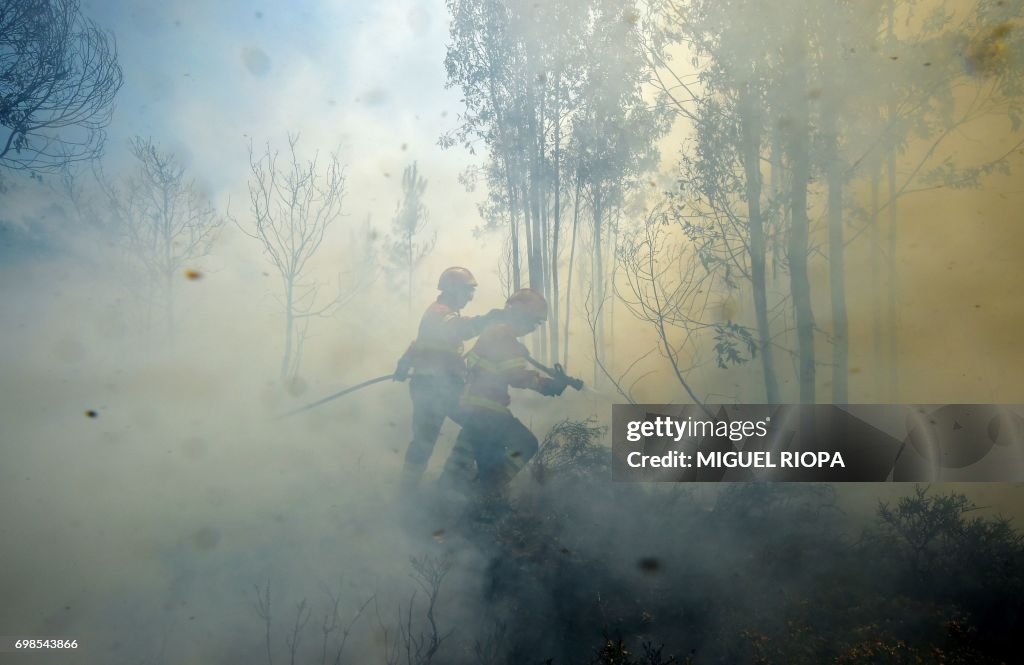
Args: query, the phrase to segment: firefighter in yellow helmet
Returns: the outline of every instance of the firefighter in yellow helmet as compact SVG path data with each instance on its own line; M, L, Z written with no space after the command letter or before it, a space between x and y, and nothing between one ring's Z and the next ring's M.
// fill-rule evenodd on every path
M467 355L468 377L461 401L462 428L442 476L442 483L463 492L469 491L473 484L474 464L477 490L485 497L500 499L508 483L538 450L538 439L511 413L509 388L529 389L548 396L560 396L567 386L567 381L546 376L528 366L529 350L517 339L535 330L547 318L547 301L541 294L531 289L520 289L507 300L503 321L484 330L471 352Z
M464 386L466 370L463 358L463 342L478 336L485 327L503 316L503 310L496 309L483 316L462 317L460 312L473 298L477 282L470 271L462 267L451 267L442 272L438 284L439 296L427 309L421 320L416 339L400 360L394 376L395 380L405 380L411 372L410 391L413 404L412 428L413 436L405 457L402 482L403 491L409 491L417 487L431 456L446 417L458 422L457 410L459 398Z

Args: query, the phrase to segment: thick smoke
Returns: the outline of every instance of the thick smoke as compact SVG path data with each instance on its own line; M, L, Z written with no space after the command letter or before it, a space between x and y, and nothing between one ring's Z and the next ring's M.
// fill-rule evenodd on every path
M604 105L574 128L573 147L590 146L593 168L630 153L629 173L605 192L626 191L603 242L594 247L593 190L580 195L566 367L588 384L557 399L514 391L514 411L544 445L513 485L511 512L482 519L435 486L459 429L446 423L418 499L403 504L397 490L412 419L407 384L388 381L291 417L280 415L359 382L389 373L412 338L442 268L464 264L481 282L467 315L501 306L510 284L507 185L486 170L496 132L450 140L467 115L466 98L444 67L453 3L315 3L259 9L184 0L145 9L126 2L82 4L86 12L115 35L125 76L102 161L75 169L71 191L61 176L0 172L0 396L0 635L78 639L77 663L229 663L292 662L439 664L810 662L821 652L847 663L921 655L924 643L980 663L978 631L1004 640L1019 612L1020 548L1013 542L1024 504L1020 485L904 487L642 486L610 483L608 423L614 402L690 402L681 374L707 402L761 401L760 361L731 323L752 329L756 314L742 271L704 282L705 267L723 259L697 253L678 218L665 227L666 256L691 261L672 273L689 298L667 345L631 300L626 257L645 218L675 193L696 144L693 122L658 116L644 136L611 141ZM885 284L872 286L889 239L870 235L871 179L850 180L846 260L851 402L889 399L887 350L876 339L876 317L899 330L899 400L919 403L1024 401L1021 297L1019 151L992 167L993 147L1018 141L1014 117L1000 110L952 130L938 149L980 169L949 185L941 166L899 205L897 319L888 320ZM285 329L282 282L269 253L254 239L248 148L287 151L289 133L296 133L302 162L336 152L346 169L342 213L304 273L325 300L340 288L339 308L303 320L300 370L282 382ZM172 155L223 223L209 249L176 267L165 284L145 280L109 199L109 184L124 192L135 169L128 140L145 136ZM962 41L934 39L923 53L881 53L863 79L832 81L812 98L843 88L876 91L906 80L884 69L916 57L920 67L968 72L950 107L956 112L1020 58L1019 15ZM425 179L426 236L438 239L412 273L412 298L380 269L394 240L404 170L414 162ZM797 366L784 238L778 233L768 277L782 398L795 401ZM824 189L816 188L807 206L816 216L808 271L814 312L829 312ZM947 522L922 546L877 508L909 496ZM603 45L657 17L658 2L622 14L616 3L568 3L620 12ZM576 44L606 79L620 80L629 62L595 44ZM828 397L832 323L823 315L816 330L820 395ZM570 259L574 182L561 183L561 270ZM665 53L681 78L672 90L701 83L686 48L677 44ZM904 177L933 143L913 136L902 146L897 171ZM668 103L649 76L630 122ZM797 101L775 98L765 134L786 130ZM789 6L729 18L747 27L788 18ZM600 270L615 282L597 324L593 282ZM744 361L719 367L716 334L738 343ZM878 137L849 126L847 152L871 151ZM553 20L517 25L538 45L558 26ZM904 6L894 29L913 34L925 19ZM173 291L174 327L168 324L163 287ZM71 662L59 653L20 657L40 662ZM941 498L962 491L978 510ZM765 190L786 180L766 167ZM870 636L895 652L866 651Z

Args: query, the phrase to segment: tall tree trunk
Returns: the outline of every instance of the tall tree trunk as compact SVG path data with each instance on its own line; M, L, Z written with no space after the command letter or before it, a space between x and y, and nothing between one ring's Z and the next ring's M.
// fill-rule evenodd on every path
M176 323L175 318L174 295L174 272L168 269L165 276L165 290L166 314L168 338L169 345L173 346L175 341L175 329Z
M789 159L792 175L790 198L790 225L788 255L790 274L790 287L796 319L798 350L799 403L810 404L815 403L815 376L814 321L808 272L809 234L809 221L807 213L807 194L810 171L808 106L806 84L806 55L803 51L804 47L801 42L797 47L796 60L790 69L793 82L790 99L794 102L794 121L789 143Z
M542 230L541 209L541 191L539 155L540 135L535 108L532 82L527 97L528 133L528 194L532 245L528 253L529 275L529 287L543 295L545 291L543 272L543 245L545 241ZM544 334L531 336L531 346L535 356L543 357L543 347L546 340Z
M504 117L500 110L502 107L499 101L496 88L497 75L492 69L488 81L489 94L491 105L497 115L496 121L498 150L502 158L509 201L512 253L512 268L513 292L521 288L520 253L518 234L518 197L509 156L511 148L507 136Z
M760 164L761 142L760 118L756 115L756 107L749 90L741 103L741 123L743 135L743 155L750 236L751 277L763 377L765 388L766 404L779 404L779 392L768 315L766 273L766 260L767 252L765 232L760 203L762 180Z
M783 175L784 171L783 161L785 150L785 141L784 134L777 122L771 123L770 138L771 145L769 150L770 168L770 189L772 198L776 200L782 200L783 190L785 186ZM772 258L772 269L771 276L773 287L778 288L779 277L778 270L781 259L785 253L779 242L780 234L776 234L773 248L766 248ZM782 212L781 228L785 228L788 224L788 209Z
M561 203L560 190L561 181L560 177L561 159L560 143L561 139L560 124L560 72L556 77L555 89L554 130L554 164L553 168L554 182L554 216L551 252L550 257L550 277L552 300L550 323L550 361L559 362L559 317L560 313L559 300L558 259L560 232Z
M542 86L540 93L539 118L537 134L537 186L539 206L540 248L539 258L542 287L541 291L549 305L551 302L550 281L548 277L549 263L549 214L548 173L546 159L546 88ZM540 346L540 357L550 364L548 345L552 315L542 326L538 335Z
M285 295L286 299L285 308L285 345L281 368L280 376L282 383L287 384L290 377L294 329L294 302L293 298L294 284L293 278L289 276L285 278Z
M842 202L842 168L838 152L838 137L835 126L834 114L825 113L826 139L829 143L826 170L828 190L829 255L830 271L830 282L833 334L832 359L832 374L833 404L848 404L848 318L845 289Z
M615 222L609 229L611 237L609 260L612 264L608 282L610 289L608 317L608 336L606 341L609 352L609 367L615 367L615 351L616 347L615 340L615 305L616 299L615 295L616 277L618 266L617 255L619 232L619 225L621 217L621 204L616 205Z
M529 202L529 198L525 188L519 192L524 202L523 210L524 212L524 230L526 239L527 265L528 272L527 277L528 281L527 286L533 289L535 283L534 278L533 259L535 251L534 246L533 215L532 207Z
M412 233L409 233L406 239L407 249L408 275L407 286L407 308L411 314L413 303L412 291L413 289L413 272L412 268L413 262L413 238Z
M570 311L572 288L572 279L580 206L580 197L582 180L577 170L574 203L573 221L570 254L567 269L566 301L564 323L564 341L563 362L568 366L569 355Z
M874 377L874 392L873 399L878 402L883 400L884 380L882 369L884 361L883 342L883 307L881 301L881 269L879 263L879 254L881 250L881 240L879 207L881 171L882 167L881 162L877 161L873 167L871 179L870 260L873 323L873 364L872 373Z
M512 254L512 292L521 289L519 230L518 200L507 156L503 159L506 176L506 184L509 198L510 220L510 238Z
M173 252L174 236L172 223L170 195L167 184L161 187L162 199L162 206L160 213L162 243L164 252L163 260L165 281L164 289L166 322L168 339L168 344L173 344L175 333L175 329L173 298L173 287L174 269Z
M542 229L540 197L539 170L535 162L530 167L530 185L529 190L531 214L531 224L532 248L529 261L530 287L542 294L545 292L543 272L543 247L544 239Z
M887 285L888 333L889 349L888 360L889 402L896 403L899 399L899 372L898 317L898 300L897 241L897 207L895 147L890 147L888 158L889 221L888 236L888 280Z
M592 182L593 198L593 260L592 293L595 322L595 336L594 383L597 387L600 378L599 363L603 357L603 345L604 341L602 308L603 302L603 281L604 277L602 256L603 250L602 244L603 202L599 184Z
M888 282L887 287L888 299L889 355L888 359L890 402L895 403L899 400L898 371L899 356L898 345L898 312L897 308L898 292L896 253L897 246L896 227L897 218L896 163L896 146L890 142L888 153L889 228L888 245ZM895 0L890 0L888 10L887 38L890 42L894 40ZM891 123L897 114L895 101L890 97L888 108L888 117Z
M530 235L531 243L528 249L529 287L542 294L544 293L542 259L542 243L544 242L541 230L539 157L538 152L540 142L532 76L527 85L526 113L527 117L527 171L528 185L527 190L530 215ZM533 72L527 57L527 72ZM534 336L534 345L538 337Z

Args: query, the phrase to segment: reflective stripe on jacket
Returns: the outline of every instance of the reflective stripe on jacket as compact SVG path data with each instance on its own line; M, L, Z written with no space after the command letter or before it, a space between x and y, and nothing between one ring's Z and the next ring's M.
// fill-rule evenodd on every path
M508 413L511 400L508 389L512 387L540 391L552 380L527 367L528 349L518 341L512 328L506 324L498 324L490 327L482 333L471 351L466 357L468 372L467 384L461 400L461 407L472 410L479 409Z

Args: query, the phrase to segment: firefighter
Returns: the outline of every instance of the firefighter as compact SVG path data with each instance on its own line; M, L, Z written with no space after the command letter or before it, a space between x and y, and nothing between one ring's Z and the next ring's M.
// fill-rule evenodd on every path
M503 310L496 309L483 316L461 317L460 312L473 298L477 282L470 271L462 267L451 267L442 272L438 284L439 296L427 309L421 320L417 337L399 362L393 378L400 381L405 380L411 372L410 391L413 405L412 440L406 453L402 481L402 491L415 490L426 468L446 417L459 422L457 413L458 401L464 386L466 369L463 357L463 342L478 336L485 327L503 316Z
M565 379L546 376L528 366L529 351L518 339L534 330L547 318L547 301L541 294L531 289L520 289L507 300L503 321L487 328L480 336L471 352L467 355L468 379L460 402L462 428L442 475L442 484L465 494L473 490L474 482L481 499L489 503L502 503L505 487L538 450L538 440L523 423L511 413L509 387L529 389L547 396L560 396L568 384Z

